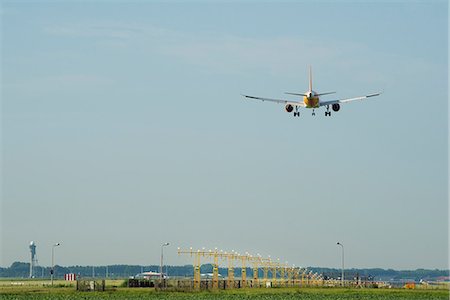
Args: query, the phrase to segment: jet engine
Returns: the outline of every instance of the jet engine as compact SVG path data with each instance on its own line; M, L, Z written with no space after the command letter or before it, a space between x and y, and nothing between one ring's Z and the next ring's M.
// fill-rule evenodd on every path
M286 112L291 113L292 112L294 108L291 104L287 104L285 107Z
M335 103L333 104L332 105L332 110L336 112L340 110L340 104L336 103Z

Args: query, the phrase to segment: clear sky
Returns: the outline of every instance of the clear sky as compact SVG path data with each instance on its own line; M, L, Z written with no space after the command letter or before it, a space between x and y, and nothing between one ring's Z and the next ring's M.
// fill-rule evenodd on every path
M1 1L2 194L1 207L1 266L8 266L15 261L28 261L30 241L35 240L40 265L50 265L51 243L62 242L55 255L58 265L158 264L161 243L171 242L165 250L168 264L192 264L190 257L178 257L176 247L215 248L268 255L299 266L340 267L339 241L345 245L347 267L376 267L400 269L448 268L448 1L344 2L204 2L122 1L73 2ZM308 65L313 67L314 91L338 91L324 99L357 96L384 90L380 97L343 106L339 112L325 118L323 108L313 117L308 109L298 119L286 113L282 105L244 100L240 93L279 98L286 92L304 92L308 88Z

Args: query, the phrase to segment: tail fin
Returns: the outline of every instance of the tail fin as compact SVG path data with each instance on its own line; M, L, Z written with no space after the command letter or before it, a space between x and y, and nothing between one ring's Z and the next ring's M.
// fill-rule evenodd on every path
M309 70L309 91L312 91L312 69L310 65Z

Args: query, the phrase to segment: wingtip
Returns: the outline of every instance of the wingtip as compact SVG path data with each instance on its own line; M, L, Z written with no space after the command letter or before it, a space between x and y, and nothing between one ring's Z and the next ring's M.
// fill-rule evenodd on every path
M367 97L372 97L381 95L383 92L382 90L381 92L379 92L367 95Z
M245 98L250 99L255 98L255 97L243 94L240 95L243 96Z

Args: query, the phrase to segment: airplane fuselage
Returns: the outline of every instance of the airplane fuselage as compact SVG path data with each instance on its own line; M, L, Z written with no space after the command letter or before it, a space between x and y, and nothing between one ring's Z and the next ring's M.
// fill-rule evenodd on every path
M307 109L308 108L318 108L320 103L319 101L319 97L316 92L312 91L308 91L303 98L303 101Z

